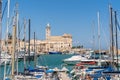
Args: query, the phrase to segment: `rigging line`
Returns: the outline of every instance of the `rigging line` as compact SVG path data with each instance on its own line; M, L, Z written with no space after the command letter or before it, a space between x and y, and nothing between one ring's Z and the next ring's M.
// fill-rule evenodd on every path
M15 5L12 10L11 9L12 15L10 15L10 19L8 25L9 23L8 27L12 29L13 25L12 27L13 23L13 17L14 19L13 15L14 17Z
M11 32L12 30L12 26L13 22L12 24L13 20L13 16L10 22L9 20L9 24L8 27L9 31L7 32Z
M21 33L23 28L23 23L21 26L19 21L19 33Z
M119 25L119 22L120 22L119 20L119 18L117 18L117 25L120 32L120 25ZM119 41L118 44L119 44ZM118 35L118 36L120 36ZM118 37L118 38L120 38Z
M24 34L24 32L22 32L24 27L23 28L24 24L23 26L24 23L23 22L20 26L20 21L19 23L20 31L19 29L20 35ZM27 24L28 24L26 20L26 33L28 29Z
M20 34L20 35L25 34L21 31L23 31L23 25L24 23L21 24L21 26L19 21L20 31L19 30ZM28 23L26 21L26 33L28 29L27 26Z
M4 16L4 13L5 13L7 7L8 1L6 1L4 9L3 9L3 13L2 13L2 20ZM12 25L13 19L11 20L11 23L9 24L9 28ZM14 8L13 11L12 11L14 15ZM14 7L15 8L15 7ZM11 28L12 28L12 27Z
M109 50L109 40L108 42L107 37L105 33L106 32L104 28L103 30L103 26L101 26L101 33L103 33L103 36L105 40L106 44L108 47ZM102 25L102 24L101 23L101 25Z
M8 22L10 22L8 26L10 32L11 31L12 32L13 25L12 27L13 23L13 18L15 17L12 17L11 21Z
M117 19L117 25L120 32L120 26L118 21Z
M119 21L120 23L119 18L117 18L117 25L120 32L120 26Z
M6 11L6 6L7 8L8 1L6 1L5 6L3 10L2 19L3 19L5 11Z

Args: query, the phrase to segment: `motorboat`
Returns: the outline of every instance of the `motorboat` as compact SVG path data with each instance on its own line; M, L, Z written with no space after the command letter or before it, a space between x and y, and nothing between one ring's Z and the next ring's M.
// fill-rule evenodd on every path
M88 59L85 57L80 56L82 55L75 55L71 57L63 60L64 63L71 65L73 65L81 61L81 60Z

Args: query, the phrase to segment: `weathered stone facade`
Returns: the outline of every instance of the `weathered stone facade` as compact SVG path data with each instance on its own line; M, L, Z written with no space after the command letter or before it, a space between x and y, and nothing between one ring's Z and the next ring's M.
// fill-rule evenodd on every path
M61 36L51 36L51 30L49 29L51 29L49 24L47 24L46 31L46 40L35 40L35 49L37 53L46 53L50 51L57 51L66 52L67 50L67 52L71 51L72 45L72 36L69 34L64 34ZM8 47L7 47L10 54L12 51L12 40L9 39L8 42ZM34 40L32 40L34 39L30 40L30 50L33 51L34 51ZM20 48L17 49L23 50L24 48L24 41L20 41ZM5 41L2 41L2 46L3 44L2 49L3 50L5 51L6 49ZM26 50L28 50L28 42L25 42ZM18 47L17 44L16 47Z

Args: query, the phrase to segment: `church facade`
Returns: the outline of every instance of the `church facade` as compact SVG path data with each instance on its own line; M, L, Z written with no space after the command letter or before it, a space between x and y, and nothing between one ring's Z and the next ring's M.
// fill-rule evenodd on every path
M47 53L51 51L54 51L67 52L71 51L72 45L72 36L69 34L64 34L61 36L51 36L51 29L50 24L47 24L46 29L46 39L44 40L35 40L35 51L38 53ZM6 47L4 39L2 42L2 50L4 51L8 50L9 53L13 52L12 51L12 39L10 39L9 38L8 43L7 47ZM24 50L24 49L26 45L26 51L28 51L28 42L24 42L23 40L19 40L19 47L18 49L18 45L16 42L17 46L16 44L16 49L23 50ZM34 51L34 41L32 38L30 41L30 51Z
M51 33L51 29L50 24L47 24L46 29L46 39L44 40L36 40L35 44L36 42L36 51L39 52L47 52L54 51L67 52L71 51L72 45L72 36L69 34L64 34L61 36L52 36ZM33 44L34 40L31 40L31 44ZM32 50L32 45L31 48Z

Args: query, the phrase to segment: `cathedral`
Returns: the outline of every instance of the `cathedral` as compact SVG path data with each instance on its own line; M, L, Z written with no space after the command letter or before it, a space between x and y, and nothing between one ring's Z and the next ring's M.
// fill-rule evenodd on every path
M69 34L64 34L61 36L52 36L51 33L51 28L50 24L47 24L46 27L46 39L44 40L35 40L35 51L38 53L47 53L51 51L67 52L70 52L72 47L72 36ZM25 46L24 45L24 41L22 40L20 40L20 48L18 49L23 50L24 50L24 48L26 45L26 51L28 51L28 42L25 42ZM12 39L9 39L8 42L9 43L7 48L10 54L12 51ZM30 41L30 51L34 51L34 41L32 38ZM3 44L2 49L4 52L6 48L5 46L5 42L3 41L2 41L2 46Z

